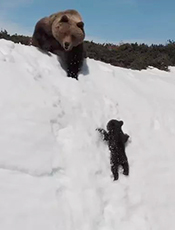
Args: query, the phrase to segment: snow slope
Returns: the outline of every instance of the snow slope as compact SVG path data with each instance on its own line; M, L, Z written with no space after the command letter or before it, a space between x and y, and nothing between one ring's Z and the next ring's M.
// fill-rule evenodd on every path
M116 67L92 60L87 59L88 71L84 68L77 81L71 78L67 78L55 55L49 56L40 52L35 48L13 43L9 41L0 40L0 158L0 230L126 230L175 230L175 181L173 177L175 172L175 67L169 73L153 69L135 71ZM121 174L118 181L113 182L110 169L108 148L101 140L95 129L99 127L105 128L106 123L113 118L124 120L123 130L131 136L131 140L126 149L127 154L130 165L130 176L126 177Z

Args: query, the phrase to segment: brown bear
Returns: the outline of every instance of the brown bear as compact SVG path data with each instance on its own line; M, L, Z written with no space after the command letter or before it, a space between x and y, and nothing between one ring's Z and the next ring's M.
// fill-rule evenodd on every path
M103 129L99 128L96 129L102 134L103 138L103 140L107 141L110 152L111 153L110 156L111 170L113 174L114 178L114 180L118 180L119 175L118 170L119 170L119 166L122 166L123 168L123 174L127 176L129 175L129 165L127 157L125 151L125 145L127 142L129 138L129 136L128 134L124 134L122 130L122 125L125 123L122 121L120 121L113 119L107 123L107 131Z
M49 17L45 17L41 19L36 23L32 39L32 45L36 46L42 50L51 52L58 55L60 58L61 63L65 69L68 77L78 78L78 74L81 69L85 55L83 44L85 36L84 25L80 14L75 10L68 10L60 12L50 15Z

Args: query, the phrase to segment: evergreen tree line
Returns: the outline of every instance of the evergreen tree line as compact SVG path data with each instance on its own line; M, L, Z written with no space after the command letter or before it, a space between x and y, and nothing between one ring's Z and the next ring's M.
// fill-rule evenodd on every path
M168 66L175 66L175 41L169 40L166 45L156 45L154 44L150 45L134 43L126 43L118 45L110 44L104 43L106 44L98 44L93 42L85 41L85 48L87 57L107 63L110 63L111 65L138 70L145 69L149 66L152 66L162 70L168 71ZM11 35L5 30L0 30L0 39L10 40L16 43L20 43L26 45L30 45L31 37L15 34Z

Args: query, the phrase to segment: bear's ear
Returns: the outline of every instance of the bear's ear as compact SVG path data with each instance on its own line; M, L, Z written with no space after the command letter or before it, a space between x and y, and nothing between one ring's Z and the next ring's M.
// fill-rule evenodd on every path
M81 21L82 22L78 22L77 25L79 28L83 29L84 25L85 24Z
M122 127L123 123L123 121L119 121L120 127Z
M67 16L65 15L63 15L60 20L60 22L68 22L69 20Z

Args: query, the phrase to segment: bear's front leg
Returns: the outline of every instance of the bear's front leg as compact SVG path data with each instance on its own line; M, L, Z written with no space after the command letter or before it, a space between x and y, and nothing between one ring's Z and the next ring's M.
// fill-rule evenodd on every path
M102 134L103 138L103 140L108 141L109 139L109 135L105 130L101 128L97 128L96 130L98 131Z
M128 140L129 139L129 135L127 134L123 134L122 138L123 140L124 145Z
M83 46L82 44L78 46L73 48L71 51L66 52L66 56L67 72L67 76L70 77L78 79L78 74L81 69L81 68L83 64L84 55L83 50Z

